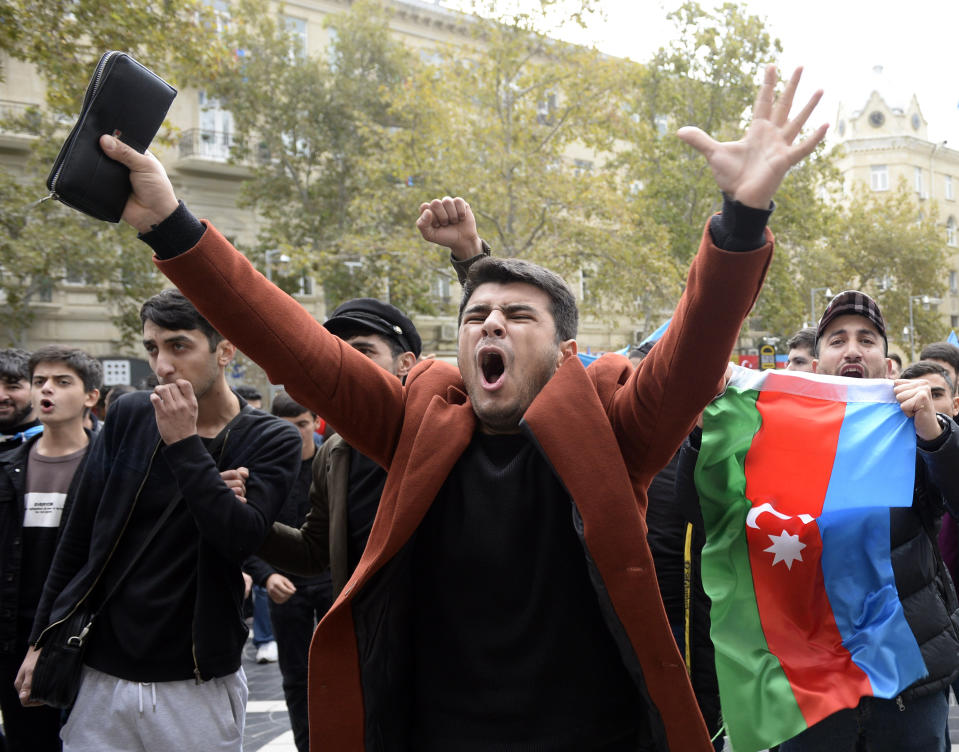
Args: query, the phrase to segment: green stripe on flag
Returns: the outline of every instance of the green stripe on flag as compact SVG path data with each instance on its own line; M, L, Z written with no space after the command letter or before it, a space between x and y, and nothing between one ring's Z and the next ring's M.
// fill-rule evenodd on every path
M759 391L742 390L730 385L723 397L714 401L705 411L702 446L695 471L695 481L699 492L707 540L702 556L702 575L704 587L711 600L711 635L715 648L715 659L724 721L733 747L738 752L754 752L796 735L807 727L779 661L769 650L761 625L750 564L745 525L751 502L746 499L745 457L762 422L756 403Z

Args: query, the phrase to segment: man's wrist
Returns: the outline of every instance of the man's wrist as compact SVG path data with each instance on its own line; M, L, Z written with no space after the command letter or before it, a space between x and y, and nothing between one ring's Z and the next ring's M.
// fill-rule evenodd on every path
M458 260L462 261L483 254L483 244L478 234L472 238L464 241L455 245L450 248L453 257Z
M935 427L925 419L920 426L920 421L916 420L916 427L917 437L919 441L927 443L937 442L942 438L949 428L948 422L941 414L935 413Z

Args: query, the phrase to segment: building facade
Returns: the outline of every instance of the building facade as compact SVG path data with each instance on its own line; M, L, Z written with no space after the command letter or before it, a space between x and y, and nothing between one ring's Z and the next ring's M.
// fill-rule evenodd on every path
M947 140L929 140L928 126L915 95L896 94L892 89L883 92L882 70L876 68L876 89L871 90L863 105L854 107L842 102L838 110L834 135L838 149L837 165L843 178L843 193L848 196L854 185L859 184L874 192L893 191L903 180L914 194L921 212L936 204L948 257L944 294L931 296L924 291L910 291L926 297L926 303L941 313L944 333L948 328L959 329L959 150L949 146Z

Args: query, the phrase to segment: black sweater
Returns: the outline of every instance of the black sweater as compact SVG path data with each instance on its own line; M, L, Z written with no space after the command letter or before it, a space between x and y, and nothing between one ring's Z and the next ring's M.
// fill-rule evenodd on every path
M234 420L222 446L221 469L245 466L250 470L245 503L240 503L219 476L219 468L197 435L167 446L161 442L148 392L138 392L116 402L90 455L76 500L56 554L37 611L30 643L43 647L47 626L68 616L81 601L101 595L97 586L105 570L122 567L122 563L110 561L116 544L135 509L153 465L159 462L183 497L183 506L191 519L195 537L188 541L165 526L150 545L156 555L196 545L195 576L192 611L193 673L205 679L237 671L247 630L240 614L243 592L240 563L258 548L289 492L298 467L301 443L295 427L258 410L247 409ZM110 609L123 608L123 592L136 593L136 569ZM156 680L146 676L139 681Z

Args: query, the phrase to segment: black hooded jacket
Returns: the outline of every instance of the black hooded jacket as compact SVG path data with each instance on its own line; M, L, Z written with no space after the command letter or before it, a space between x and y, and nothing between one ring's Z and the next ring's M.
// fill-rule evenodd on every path
M192 618L193 674L200 680L230 674L238 669L247 630L241 612L244 589L240 569L241 562L258 548L289 492L298 468L301 440L293 425L250 407L240 397L241 413L226 427L218 464L197 434L168 446L161 441L148 391L127 395L112 406L99 438L88 456L85 471L39 604L30 643L42 648L49 626L69 616L83 602L103 594L96 587L105 571L115 573L125 563L110 559L139 499L147 494L179 492L195 523L197 538L196 582ZM220 470L245 466L251 473L246 485L247 504L239 502L220 477ZM174 552L185 543L160 529L150 546Z

